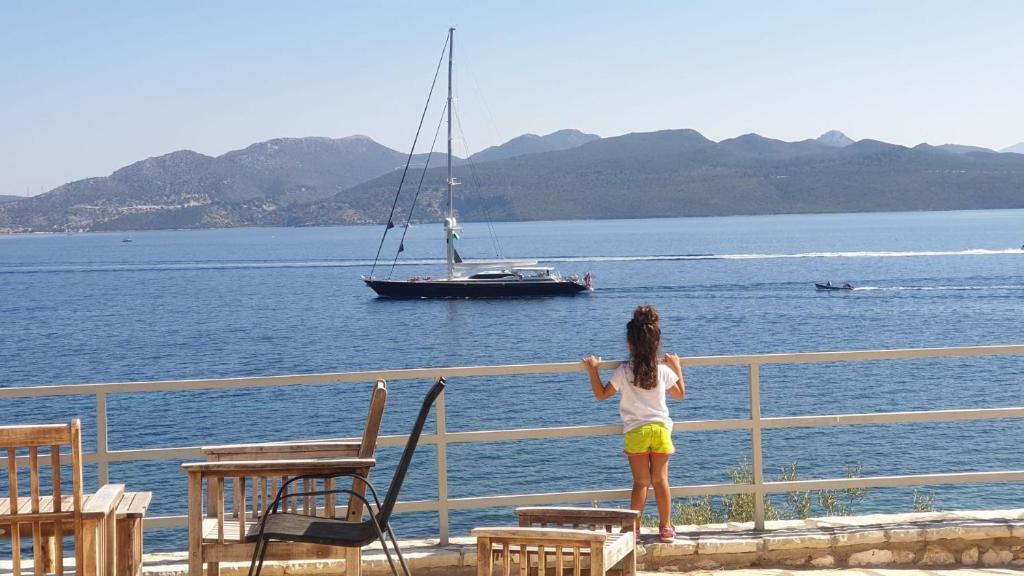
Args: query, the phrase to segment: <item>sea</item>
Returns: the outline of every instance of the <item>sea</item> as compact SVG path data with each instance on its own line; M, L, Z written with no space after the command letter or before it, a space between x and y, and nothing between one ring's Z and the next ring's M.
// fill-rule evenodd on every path
M1013 344L1024 344L1024 210L755 216L628 220L465 223L458 249L466 258L535 258L567 275L591 273L596 290L573 297L466 300L380 300L359 280L362 274L399 278L443 274L443 233L439 223L392 229L382 243L383 226L280 228L0 236L0 387L323 373L343 371L578 361L586 355L625 359L625 325L636 305L652 304L661 312L664 351L693 356ZM118 450L360 435L371 383L111 396L108 400L110 449ZM974 357L801 365L767 365L761 368L763 415L778 416L1024 406L1024 357ZM776 429L764 431L765 477L771 481L795 465L800 479L884 475L1024 469L1024 421L1010 419L929 424ZM632 483L618 436L448 445L448 489L451 497L626 488ZM584 373L451 379L445 396L449 432L618 423L616 401L596 402ZM749 431L678 433L670 473L673 485L726 482L751 459ZM745 367L686 368L687 398L670 406L676 421L748 417L749 400ZM150 515L185 514L186 477L176 461L111 462L110 480L155 493ZM82 419L86 451L95 449L95 400L86 396L0 400L0 425ZM1011 483L921 487L917 495L936 509L1012 508L1024 503L1024 485ZM381 433L406 434L429 381L394 381ZM436 499L436 452L427 444L419 448L401 500ZM878 488L855 500L856 513L912 511L915 490ZM451 511L451 534L464 535L474 526L512 522L511 509ZM405 513L395 519L399 537L437 535L437 513ZM183 530L158 530L146 535L149 550L184 549ZM399 449L381 448L375 478L385 487ZM819 292L814 283L852 283L853 291ZM96 470L89 465L86 482L96 485Z

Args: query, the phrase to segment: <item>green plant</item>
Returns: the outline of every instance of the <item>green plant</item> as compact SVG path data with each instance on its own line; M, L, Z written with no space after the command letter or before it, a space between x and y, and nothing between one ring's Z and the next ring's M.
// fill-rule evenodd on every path
M819 491L818 496L819 503L826 516L846 516L853 515L857 506L867 495L867 490L863 488L847 488L842 490L830 489L823 489ZM862 463L855 466L848 466L846 472L847 479L857 478L861 476L863 469Z
M720 513L716 508L715 502L712 496L705 496L698 498L687 498L685 502L676 504L673 509L673 522L677 524L688 525L699 525L719 523L723 522L723 518Z
M803 519L811 516L813 504L810 491L792 491L786 493L785 498L786 510L788 518L798 518ZM780 472L780 481L794 481L798 480L798 464L795 460L789 467L783 467Z
M935 497L934 493L930 492L925 493L915 489L913 493L913 507L915 512L932 512L937 510L935 506Z
M784 505L780 510L765 496L765 520L792 519L806 519L819 511L825 516L843 516L855 514L858 507L868 494L867 488L846 488L842 489L823 489L816 491L791 491L784 494ZM754 515L754 496L750 494L733 494L717 497L705 496L697 498L688 498L683 502L674 504L672 516L674 523L682 525L698 525L727 522L752 522ZM753 484L753 470L750 461L744 458L737 466L728 471L732 484L745 485ZM914 510L920 512L936 511L934 493L915 491L913 498ZM799 481L798 461L793 463L780 469L779 481ZM863 464L847 465L845 477L852 479L862 477ZM643 522L645 526L656 525L656 518L645 516Z
M734 494L722 496L723 515L728 521L739 522L754 521L754 494ZM753 470L750 462L744 458L737 467L729 471L732 484L753 484ZM763 499L766 520L776 520L781 517L767 495Z

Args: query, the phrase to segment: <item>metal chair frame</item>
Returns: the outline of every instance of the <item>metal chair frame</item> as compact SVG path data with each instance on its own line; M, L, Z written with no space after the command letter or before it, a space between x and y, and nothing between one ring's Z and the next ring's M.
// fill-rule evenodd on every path
M348 494L360 500L367 508L369 519L356 522L333 520L338 526L359 527L372 526L381 545L393 574L400 575L389 550L385 534L389 537L405 576L412 575L398 545L397 538L390 522L390 517L430 411L437 397L443 392L446 382L444 378L439 377L424 400L382 505L375 487L365 477L351 473L312 474L293 477L282 484L269 511L261 520L248 576L260 576L266 553L271 539L265 535L266 524L279 512L281 502L287 498L327 496L337 494ZM347 477L359 482L369 489L374 505L365 497L348 488L342 488L289 492L289 488L296 481L334 478ZM352 538L347 544L354 546L363 546L374 540Z

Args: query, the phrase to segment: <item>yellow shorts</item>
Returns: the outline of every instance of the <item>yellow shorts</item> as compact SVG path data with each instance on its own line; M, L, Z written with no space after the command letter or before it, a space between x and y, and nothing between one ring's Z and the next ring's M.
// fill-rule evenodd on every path
M624 451L628 456L657 454L670 455L676 452L671 437L671 431L662 423L648 423L633 429L626 433L624 437Z

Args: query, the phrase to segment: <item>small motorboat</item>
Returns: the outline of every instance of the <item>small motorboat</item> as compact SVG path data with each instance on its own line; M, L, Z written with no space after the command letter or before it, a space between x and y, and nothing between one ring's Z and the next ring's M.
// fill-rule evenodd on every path
M852 290L854 288L851 284L847 283L839 284L833 284L829 281L825 283L815 283L816 289L820 291Z

